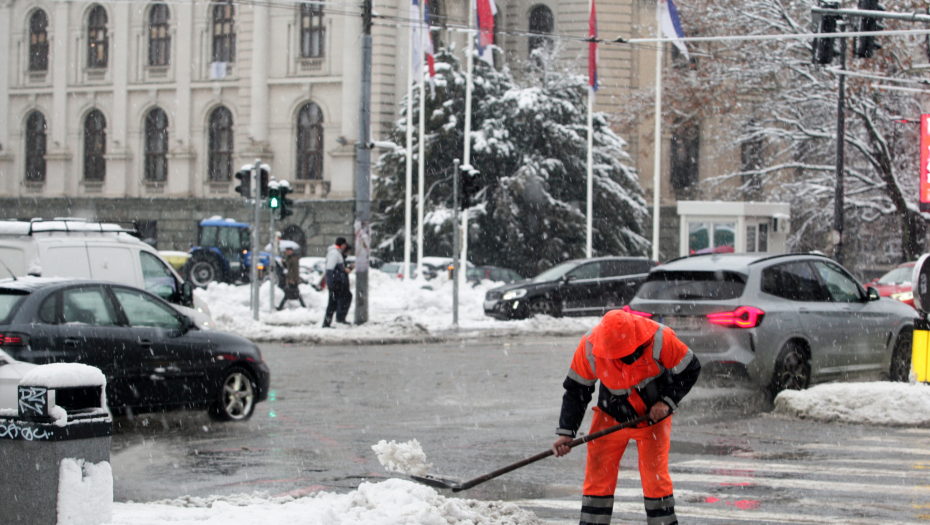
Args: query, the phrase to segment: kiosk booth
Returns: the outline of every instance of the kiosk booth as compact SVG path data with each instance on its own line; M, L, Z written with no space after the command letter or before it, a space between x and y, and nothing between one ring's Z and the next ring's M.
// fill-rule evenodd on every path
M742 253L759 252L782 253L786 252L787 235L789 230L790 204L784 203L702 201L679 201L677 207L680 218L680 256L704 253Z

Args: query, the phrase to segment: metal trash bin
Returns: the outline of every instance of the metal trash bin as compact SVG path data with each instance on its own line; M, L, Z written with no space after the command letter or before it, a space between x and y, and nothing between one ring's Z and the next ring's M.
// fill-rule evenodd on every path
M99 369L85 365L60 363L36 367L24 376L18 388L18 409L16 414L0 413L0 471L4 478L0 486L0 508L4 514L3 522L12 525L50 525L106 523L111 520L112 504L112 476L109 465L109 458L112 424L105 402L105 378Z

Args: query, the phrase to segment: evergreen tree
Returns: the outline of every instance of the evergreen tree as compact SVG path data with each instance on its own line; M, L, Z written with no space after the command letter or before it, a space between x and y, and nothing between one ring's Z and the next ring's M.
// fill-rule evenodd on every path
M585 231L587 130L586 125L587 84L585 78L568 72L529 75L525 86L518 86L506 69L500 72L476 59L474 77L471 166L478 171L479 203L470 209L469 260L475 264L505 266L529 276L568 259L584 257ZM426 98L426 136L424 253L449 256L452 252L452 160L462 157L465 81L458 60L445 49L437 55L437 78L435 94ZM594 255L644 255L650 244L642 235L649 214L635 172L626 165L625 142L611 131L605 114L594 115ZM375 192L381 204L372 229L378 254L388 260L403 260L403 246L406 114L395 125L391 139L401 147L380 157ZM414 132L413 154L416 171L417 140ZM414 126L418 103L414 92ZM412 193L416 196L416 174Z

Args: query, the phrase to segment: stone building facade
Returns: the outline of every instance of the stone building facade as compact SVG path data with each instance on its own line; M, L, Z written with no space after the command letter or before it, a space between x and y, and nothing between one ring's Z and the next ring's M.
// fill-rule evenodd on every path
M323 251L334 233L350 234L355 190L355 147L358 137L361 20L358 3L345 0L303 3L280 0L252 3L147 1L94 3L86 1L0 0L0 218L76 215L91 218L162 222L159 249L184 249L196 240L191 235L200 219L225 212L237 217L234 173L242 165L260 158L271 166L273 176L291 181L300 210L288 223L305 231L310 254ZM372 135L376 139L384 135L396 119L406 88L409 49L408 4L406 0L377 1L373 34ZM500 0L498 7L498 64L519 65L546 36L583 36L587 33L588 0ZM601 45L598 110L620 111L616 97L649 81L650 54L633 48ZM654 2L643 0L612 0L598 4L601 35L639 36L639 27L654 28ZM465 48L466 0L434 0L430 6L439 44ZM586 63L586 44L567 40L561 57L583 71ZM634 136L630 146L642 174L651 174L651 156L636 154L639 142ZM318 216L337 222L309 224Z

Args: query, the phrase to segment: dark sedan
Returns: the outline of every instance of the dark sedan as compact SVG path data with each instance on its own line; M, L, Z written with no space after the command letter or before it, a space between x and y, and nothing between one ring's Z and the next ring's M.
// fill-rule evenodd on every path
M603 257L598 258L567 261L541 273L532 279L499 287L487 292L484 304L485 314L498 319L521 319L535 315L564 316L599 316L612 309L621 308L629 302L656 263L646 258L626 257Z
M26 278L0 281L0 348L17 360L38 364L57 362L78 362L97 367L107 376L107 403L117 414L181 408L204 409L216 420L246 420L253 413L256 403L266 399L271 378L257 346L244 338L216 331L202 331L189 319L159 297L140 289L99 281Z

